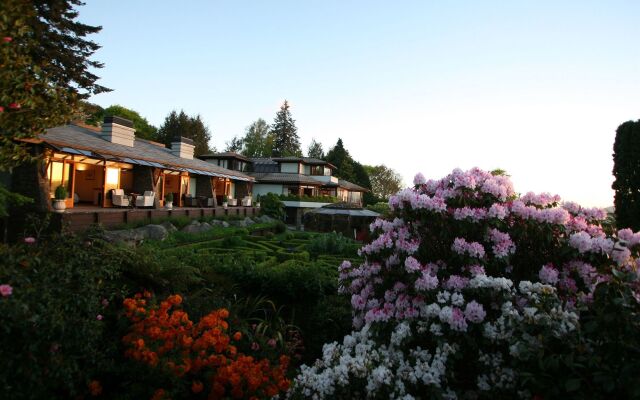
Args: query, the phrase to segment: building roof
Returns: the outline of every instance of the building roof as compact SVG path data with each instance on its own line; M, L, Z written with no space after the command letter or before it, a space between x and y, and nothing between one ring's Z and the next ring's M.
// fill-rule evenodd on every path
M270 159L276 162L300 162L304 164L311 165L327 165L336 170L336 167L330 163L326 161L320 159L308 157L300 157L290 156L288 157L275 157Z
M197 157L204 160L209 159L226 159L233 158L241 160L247 162L251 162L251 160L243 155L235 152L221 152L217 153L212 153L204 154Z
M248 175L254 177L257 183L282 183L286 184L288 183L309 185L316 186L322 186L324 182L321 182L307 175L291 173L269 172L249 172Z
M98 157L105 156L117 157L129 159L121 161L135 163L140 160L149 162L160 163L160 167L181 168L191 173L217 176L246 181L253 180L253 178L243 173L220 167L199 159L186 159L173 155L168 148L151 141L135 138L133 147L110 142L100 137L99 128L72 124L49 129L39 138L46 143L54 146L63 152L78 154L76 150L91 151Z
M370 190L361 186L342 179L338 179L338 186L351 191L354 191L369 192Z

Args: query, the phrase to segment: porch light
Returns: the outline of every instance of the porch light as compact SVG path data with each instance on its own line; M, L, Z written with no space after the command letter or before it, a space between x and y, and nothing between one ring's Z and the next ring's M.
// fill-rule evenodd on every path
M88 169L88 165L83 163L76 163L76 171L84 171Z
M116 185L118 184L119 176L119 169L115 168L107 168L106 175L106 184L111 185Z

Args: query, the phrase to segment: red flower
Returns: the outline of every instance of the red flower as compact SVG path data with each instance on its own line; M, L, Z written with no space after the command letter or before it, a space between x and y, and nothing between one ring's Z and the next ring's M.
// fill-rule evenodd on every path
M7 37L3 37L3 41L4 43L8 43L12 41L14 39L11 37L5 36Z
M21 105L18 103L17 103L13 102L15 103L10 103L8 106L9 109L13 110L17 110L21 108Z

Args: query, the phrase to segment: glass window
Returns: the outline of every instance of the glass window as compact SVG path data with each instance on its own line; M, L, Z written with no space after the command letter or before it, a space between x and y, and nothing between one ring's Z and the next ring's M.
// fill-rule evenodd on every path
M66 188L68 197L72 196L71 190L73 177L73 165L68 163L53 161L49 164L48 176L50 184L50 195L52 198L55 197L55 191L58 186L62 186Z

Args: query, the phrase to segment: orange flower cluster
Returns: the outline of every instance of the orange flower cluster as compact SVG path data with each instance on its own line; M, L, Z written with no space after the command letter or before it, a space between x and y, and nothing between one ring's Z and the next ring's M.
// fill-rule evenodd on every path
M122 340L128 346L125 355L153 367L164 368L179 377L189 377L196 378L191 387L193 394L204 391L204 384L198 379L206 375L211 383L209 398L216 399L230 396L234 398L271 397L288 388L291 382L285 377L289 359L281 355L278 366L273 366L265 359L259 361L238 352L232 341L239 341L243 335L237 331L232 338L228 335L229 326L226 320L230 313L225 309L216 310L201 318L197 324L193 323L186 312L177 308L182 302L181 296L177 295L170 296L158 306L148 307L147 303L151 296L149 292L125 299L124 306L126 315L133 323L131 330Z

